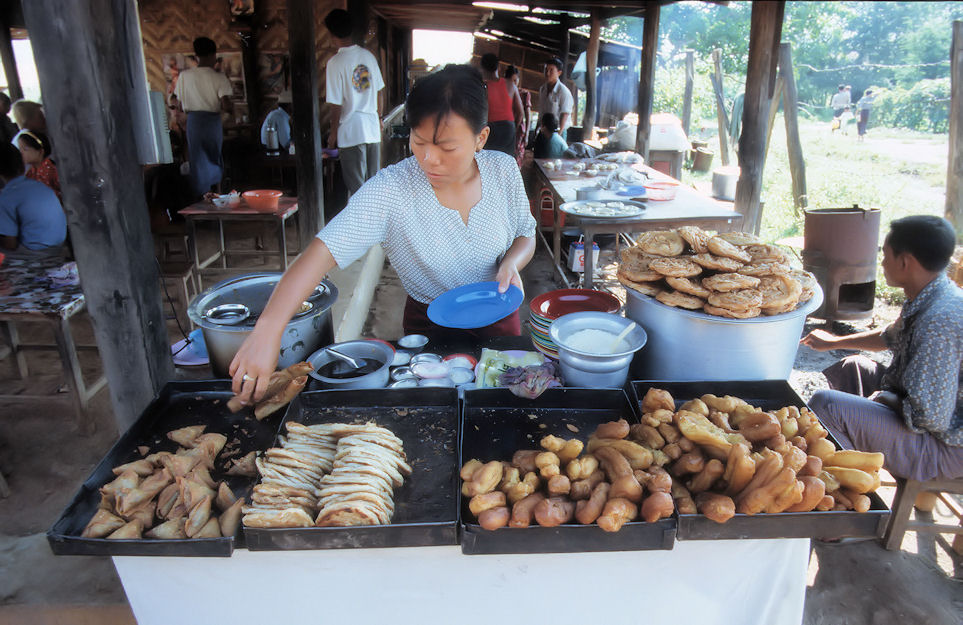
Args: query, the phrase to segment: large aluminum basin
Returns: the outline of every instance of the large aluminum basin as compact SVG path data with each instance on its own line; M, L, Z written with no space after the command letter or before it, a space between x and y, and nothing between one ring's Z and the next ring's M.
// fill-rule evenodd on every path
M646 349L635 358L631 372L635 379L688 381L695 380L739 380L786 379L790 376L807 315L819 307L823 298L822 290L817 286L813 298L792 312L741 320L725 318L668 306L628 288L625 316L635 321L645 329L648 338Z

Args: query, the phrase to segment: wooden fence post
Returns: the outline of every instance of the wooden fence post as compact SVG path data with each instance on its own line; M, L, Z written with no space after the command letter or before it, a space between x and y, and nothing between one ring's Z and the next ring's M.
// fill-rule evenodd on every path
M32 0L23 4L26 25L36 46L33 51L44 96L45 110L52 141L57 147L57 161L71 239L101 359L109 384L117 429L124 432L174 374L168 337L163 317L159 283L143 183L135 139L135 123L146 121L133 114L134 90L149 89L143 76L140 24L135 0L94 0L64 3L60 0Z
M643 27L643 47L641 56L640 71L637 105L638 123L636 141L636 152L643 156L645 163L649 161L649 152L653 95L655 72L655 62L657 50L660 13L660 3L656 0L646 0L645 5L646 9Z
M730 160L728 139L729 131L729 122L725 106L722 77L721 64L721 49L713 49L712 56L714 67L714 73L711 77L716 100L721 162L724 166L729 164Z
M742 131L739 142L738 158L740 174L736 189L735 210L744 216L744 230L758 234L761 224L761 193L765 151L766 127L775 79L785 2L781 0L777 2L753 2L752 7L749 48Z
M766 155L768 155L768 151L775 120L779 107L779 103L782 99L784 80L781 67L777 78L773 97L768 119L766 139Z
M958 242L963 241L963 21L954 21L951 51L951 99L949 121L949 145L945 216L953 225L957 233Z
M687 137L690 131L694 75L694 50L687 50L685 64L685 87L683 107L682 122L684 131Z
M797 214L808 205L807 187L803 151L799 135L798 120L798 102L793 70L791 52L791 43L781 43L779 51L779 71L782 76L784 85L783 98L784 118L787 136L787 145L792 182L794 202L794 207ZM778 106L778 98L773 98L771 102L771 108L775 110Z
M591 24L590 35L586 51L586 72L585 76L586 92L586 106L582 122L583 132L583 140L595 139L594 131L596 114L598 107L598 95L596 82L596 71L598 58L601 21L598 8L592 8L591 13Z
M315 27L314 4L311 0L287 0L289 46L293 108L292 139L295 146L297 163L299 220L299 244L302 251L312 242L316 234L324 224L324 208L320 122L320 107L318 97L318 74L315 56Z

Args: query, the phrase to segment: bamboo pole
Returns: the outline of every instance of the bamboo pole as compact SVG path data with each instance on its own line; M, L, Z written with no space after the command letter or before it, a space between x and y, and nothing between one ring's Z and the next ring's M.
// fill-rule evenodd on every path
M794 203L796 214L807 207L808 203L805 164L798 126L798 101L792 63L791 44L782 42L779 49L779 69L784 85L783 95L784 109L784 118L787 136L787 145L792 182ZM773 98L771 106L773 110L778 108L778 98Z
M949 145L945 216L953 225L957 233L958 242L963 241L963 21L954 21L952 26L951 65L951 99L949 121Z

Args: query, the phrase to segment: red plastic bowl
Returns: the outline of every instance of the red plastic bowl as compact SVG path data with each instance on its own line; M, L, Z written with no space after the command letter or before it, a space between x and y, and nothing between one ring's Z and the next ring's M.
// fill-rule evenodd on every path
M591 311L610 313L617 313L621 307L620 301L611 294L590 289L559 289L542 294L532 299L530 306L531 312L545 319L553 320L563 315L576 312Z
M659 181L655 181L645 184L646 194L647 199L658 201L666 201L674 199L676 195L679 186L679 182Z
M252 190L242 193L242 196L250 208L259 212L275 212L278 208L279 200L284 192L277 190Z

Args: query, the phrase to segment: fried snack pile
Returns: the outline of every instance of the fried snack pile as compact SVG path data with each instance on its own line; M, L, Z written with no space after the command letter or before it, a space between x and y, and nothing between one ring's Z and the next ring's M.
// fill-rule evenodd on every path
M394 510L393 489L401 486L412 470L406 461L402 441L388 430L371 423L361 425L339 424L322 424L309 426L289 421L286 436L279 437L281 447L269 449L257 461L257 467L262 476L261 482L254 487L252 505L243 507L243 524L249 527L295 527L373 525L390 523Z
M884 454L844 450L838 451L827 437L828 433L810 410L793 406L765 412L734 396L719 397L710 394L688 401L676 411L673 397L665 390L651 388L641 402L642 422L630 428L629 437L653 450L655 463L664 465L672 476L671 495L680 514L700 513L721 524L738 514L843 510L868 511L871 502L867 494L879 488Z
M307 382L307 374L313 370L313 364L306 362L300 362L278 371L272 372L264 397L254 405L254 413L257 420L262 420L284 407L294 399L303 389ZM236 395L227 401L227 406L232 413L240 411L244 406Z
M102 497L98 510L83 531L82 537L116 539L163 539L212 538L235 535L245 500L236 498L225 482L216 483L211 476L215 460L227 442L227 437L218 433L203 433L205 425L184 427L167 433L167 437L181 446L176 453L160 452L114 468L113 473L118 477L100 489Z
M617 277L624 286L655 298L663 304L730 318L742 319L789 312L813 297L817 280L811 273L791 267L789 256L777 246L765 244L752 234L741 232L731 232L714 235L694 226L686 226L670 231L646 232L639 236L634 247L623 250Z
M565 440L553 435L540 439L541 450L518 450L510 462L470 460L461 468L462 495L470 498L469 509L484 529L495 530L504 527L528 527L534 522L541 526L552 527L571 522L587 525L595 523L604 531L616 532L626 523L639 517L646 522L653 522L672 515L671 478L662 467L655 464L653 450L626 439L631 428L625 419L601 424L585 445L578 439Z

